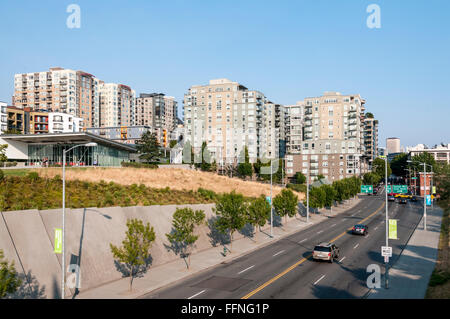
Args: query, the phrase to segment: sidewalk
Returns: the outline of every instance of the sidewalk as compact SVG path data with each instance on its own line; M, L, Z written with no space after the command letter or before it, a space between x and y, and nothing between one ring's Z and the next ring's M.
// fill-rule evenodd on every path
M285 225L273 228L274 239L269 238L270 229L262 232L257 232L253 238L244 238L233 241L233 252L223 256L223 246L213 247L195 254L191 256L191 265L188 271L184 260L180 258L174 261L155 267L151 267L143 277L134 279L133 284L133 291L129 293L129 278L124 278L86 291L82 291L75 297L78 299L128 299L137 298L157 289L187 278L188 277L197 274L221 263L228 262L263 247L292 234L343 212L353 207L361 201L358 197L338 207L333 207L332 214L329 210L324 211L319 214L310 214L310 222L306 224L306 217L298 217L290 221Z
M434 211L427 210L427 232L423 228L423 218L417 227L396 263L389 271L389 289L384 289L384 278L382 278L382 287L379 289L373 289L366 298L371 299L424 299L428 286L431 275L434 269L438 254L438 248L441 228L442 210L435 204Z

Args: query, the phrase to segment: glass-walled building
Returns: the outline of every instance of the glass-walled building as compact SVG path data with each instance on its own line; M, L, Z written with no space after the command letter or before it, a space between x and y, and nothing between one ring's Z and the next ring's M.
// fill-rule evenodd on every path
M62 165L63 161L63 150L72 148L74 146L81 145L66 153L66 166L121 166L121 162L129 162L130 153L135 152L135 147L103 138L93 134L85 133L67 133L63 134L16 135L2 135L2 139L9 144L10 151L18 150L16 153L22 155L22 158L15 158L24 162L24 156L28 165L43 165L47 166L54 165ZM98 146L88 147L82 145L95 142ZM8 157L11 159L16 159L13 157Z

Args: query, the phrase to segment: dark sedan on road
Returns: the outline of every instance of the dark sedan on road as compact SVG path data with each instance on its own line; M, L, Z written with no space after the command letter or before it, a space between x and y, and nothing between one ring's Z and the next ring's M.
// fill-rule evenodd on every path
M410 200L412 201L410 202L417 202L417 197L416 196L412 196Z
M395 196L391 195L388 196L388 201L392 201L395 202L396 198L395 200Z
M402 198L399 199L399 203L402 204L407 204L407 199L402 197Z
M368 227L367 225L357 224L359 225L355 225L352 229L352 234L364 235L364 236L368 234Z

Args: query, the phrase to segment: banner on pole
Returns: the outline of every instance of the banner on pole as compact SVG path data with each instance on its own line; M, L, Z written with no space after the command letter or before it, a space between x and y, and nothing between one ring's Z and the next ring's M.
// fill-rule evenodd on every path
M54 248L54 252L57 254L62 254L62 229L56 228L55 228L55 237Z
M389 239L398 239L397 236L397 220L393 219L389 219Z

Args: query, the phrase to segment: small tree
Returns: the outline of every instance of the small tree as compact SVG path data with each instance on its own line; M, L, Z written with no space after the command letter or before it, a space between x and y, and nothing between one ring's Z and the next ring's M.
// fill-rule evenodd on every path
M7 260L4 260L4 255L2 250L0 250L0 299L5 297L9 294L13 293L19 288L22 283L15 269L13 260L10 264Z
M260 230L267 222L270 217L270 210L271 208L263 194L260 197L252 201L248 207L247 216L247 222L248 222L255 227L258 226Z
M283 189L280 194L277 195L273 200L273 205L275 210L278 215L285 218L285 224L287 221L287 216L292 217L297 213L298 203L298 196L293 193L290 189Z
M145 226L142 220L134 219L127 220L127 228L126 237L122 242L122 246L120 247L110 244L111 251L115 259L124 264L130 276L130 292L132 289L132 285L134 277L139 274L145 272L148 268L150 257L150 248L152 243L155 239L155 233L153 227L152 228L148 222Z
M207 147L207 143L203 141L200 154L196 154L196 159L194 165L196 168L200 168L203 171L211 171L212 163L210 150Z
M301 172L297 172L294 176L294 180L295 184L304 184L306 181L306 176Z
M8 159L6 155L6 150L8 146L8 144L0 144L0 162L6 162Z
M195 227L201 225L205 219L205 215L203 211L199 210L195 211L190 208L177 208L173 215L173 219L172 223L173 231L172 233L166 234L166 236L173 246L179 244L182 248L183 259L188 256L187 268L189 269L190 263L190 257L193 247L199 236L194 234Z
M385 176L385 160L380 158L377 158L373 161L372 166L372 171L382 178L386 177ZM387 172L388 178L392 173L392 171L388 162Z
M244 201L244 198L242 194L237 194L233 191L227 194L223 194L218 201L214 210L217 214L218 218L215 225L220 232L224 234L229 233L230 239L230 251L232 250L232 246L233 236L234 232L241 230L245 226L247 213L247 206Z
M323 208L325 204L326 200L326 194L323 188L321 187L312 187L309 193L310 199L310 200L309 204L311 208L318 209Z
M325 207L329 207L331 208L335 199L336 195L336 190L330 185L325 185L327 184L321 186L321 187L325 193L325 198L324 205Z
M252 166L249 161L249 156L248 149L246 146L242 151L239 157L239 163L237 168L239 176L243 178L244 179L246 179L246 177L250 177L253 175L253 171Z
M365 185L376 185L380 182L381 178L378 174L371 172L364 174L363 179Z
M161 151L159 143L156 134L148 131L142 135L141 139L136 141L136 147L139 154L139 158L142 159L148 163L152 163L159 161L161 155Z

